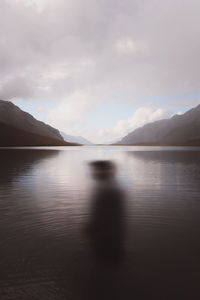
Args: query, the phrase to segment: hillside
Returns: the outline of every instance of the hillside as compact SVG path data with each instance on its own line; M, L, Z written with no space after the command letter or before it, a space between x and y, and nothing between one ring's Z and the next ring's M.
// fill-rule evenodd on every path
M169 119L160 120L155 122L146 124L142 127L138 128L123 138L118 144L141 145L189 145L200 146L200 104L198 106L188 111L182 115L176 115Z
M7 146L57 146L76 145L73 143L66 143L58 130L42 122L35 119L32 115L28 113L23 111L18 107L11 102L7 101L0 100L0 147Z
M77 136L69 135L61 131L62 132L60 132L65 141L72 143L78 143L84 145L92 145L94 144L85 138L81 136Z

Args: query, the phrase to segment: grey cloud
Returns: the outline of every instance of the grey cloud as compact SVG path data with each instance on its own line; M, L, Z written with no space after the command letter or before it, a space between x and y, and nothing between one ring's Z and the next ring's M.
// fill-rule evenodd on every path
M184 92L195 92L199 91L200 62L199 57L200 49L199 34L200 22L199 18L200 2L196 0L152 0L148 1L142 0L101 0L74 0L66 1L62 0L50 1L43 11L39 13L32 6L26 6L21 2L2 0L0 4L1 15L0 26L0 83L1 87L0 96L11 99L15 97L30 99L34 97L61 100L75 90L93 87L102 91L106 100L119 91L128 95L128 100L141 98L147 95L163 95ZM10 81L4 81L9 75ZM21 80L25 75L26 81ZM50 74L49 78L43 74ZM56 74L62 72L62 76ZM122 99L126 101L126 96Z
M0 88L0 92L1 98L2 99L6 100L19 98L20 99L31 99L35 96L35 92L36 90L34 87L34 85L30 79L28 79L18 76L20 77L15 77L7 80Z

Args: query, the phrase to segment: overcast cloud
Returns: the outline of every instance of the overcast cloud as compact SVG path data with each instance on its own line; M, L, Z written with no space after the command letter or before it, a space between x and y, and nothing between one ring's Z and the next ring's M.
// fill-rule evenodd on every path
M75 122L80 122L100 103L108 103L110 99L126 103L134 103L139 109L144 106L144 100L155 95L160 96L199 92L200 64L199 54L200 50L200 20L199 16L200 6L199 0L92 0L46 0L41 1L33 0L0 0L0 7L1 14L0 23L0 98L7 100L22 99L29 101L36 99L43 101L55 101L58 105L48 113L46 120L60 129L67 131ZM125 132L138 125L129 119L119 121L108 138L115 138ZM149 113L155 116L159 109L164 117L167 113L162 102L159 107L154 107ZM123 123L123 130L115 128L120 128L119 122ZM102 127L99 131L106 130L102 123ZM161 113L156 115L160 118Z

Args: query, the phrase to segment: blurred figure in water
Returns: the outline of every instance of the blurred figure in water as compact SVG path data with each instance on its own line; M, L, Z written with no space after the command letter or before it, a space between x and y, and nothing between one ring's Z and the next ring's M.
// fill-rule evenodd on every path
M90 163L91 173L96 182L90 205L90 219L87 226L86 231L88 237L91 245L93 266L91 270L91 274L88 287L84 299L90 300L111 299L124 299L123 276L123 266L122 262L124 261L124 235L125 231L124 216L124 193L117 182L116 175L117 170L115 164L110 161L94 161Z
M88 235L90 239L93 253L96 262L98 262L102 264L117 265L123 261L124 248L124 197L122 189L119 186L116 179L116 167L112 161L95 161L90 163L92 176L95 180L97 184L91 201L91 216L87 231Z

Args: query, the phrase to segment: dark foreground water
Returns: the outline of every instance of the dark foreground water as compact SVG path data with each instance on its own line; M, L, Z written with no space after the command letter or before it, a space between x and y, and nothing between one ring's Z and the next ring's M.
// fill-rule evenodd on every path
M0 150L0 299L24 300L81 299L93 300L98 299L168 299L200 299L200 149L196 148L116 147L98 147L71 147ZM83 229L88 219L88 200L92 184L88 168L88 162L97 159L111 159L118 165L118 180L126 192L126 220L127 232L125 242L125 260L120 266L104 266L94 263L91 253L90 245Z

